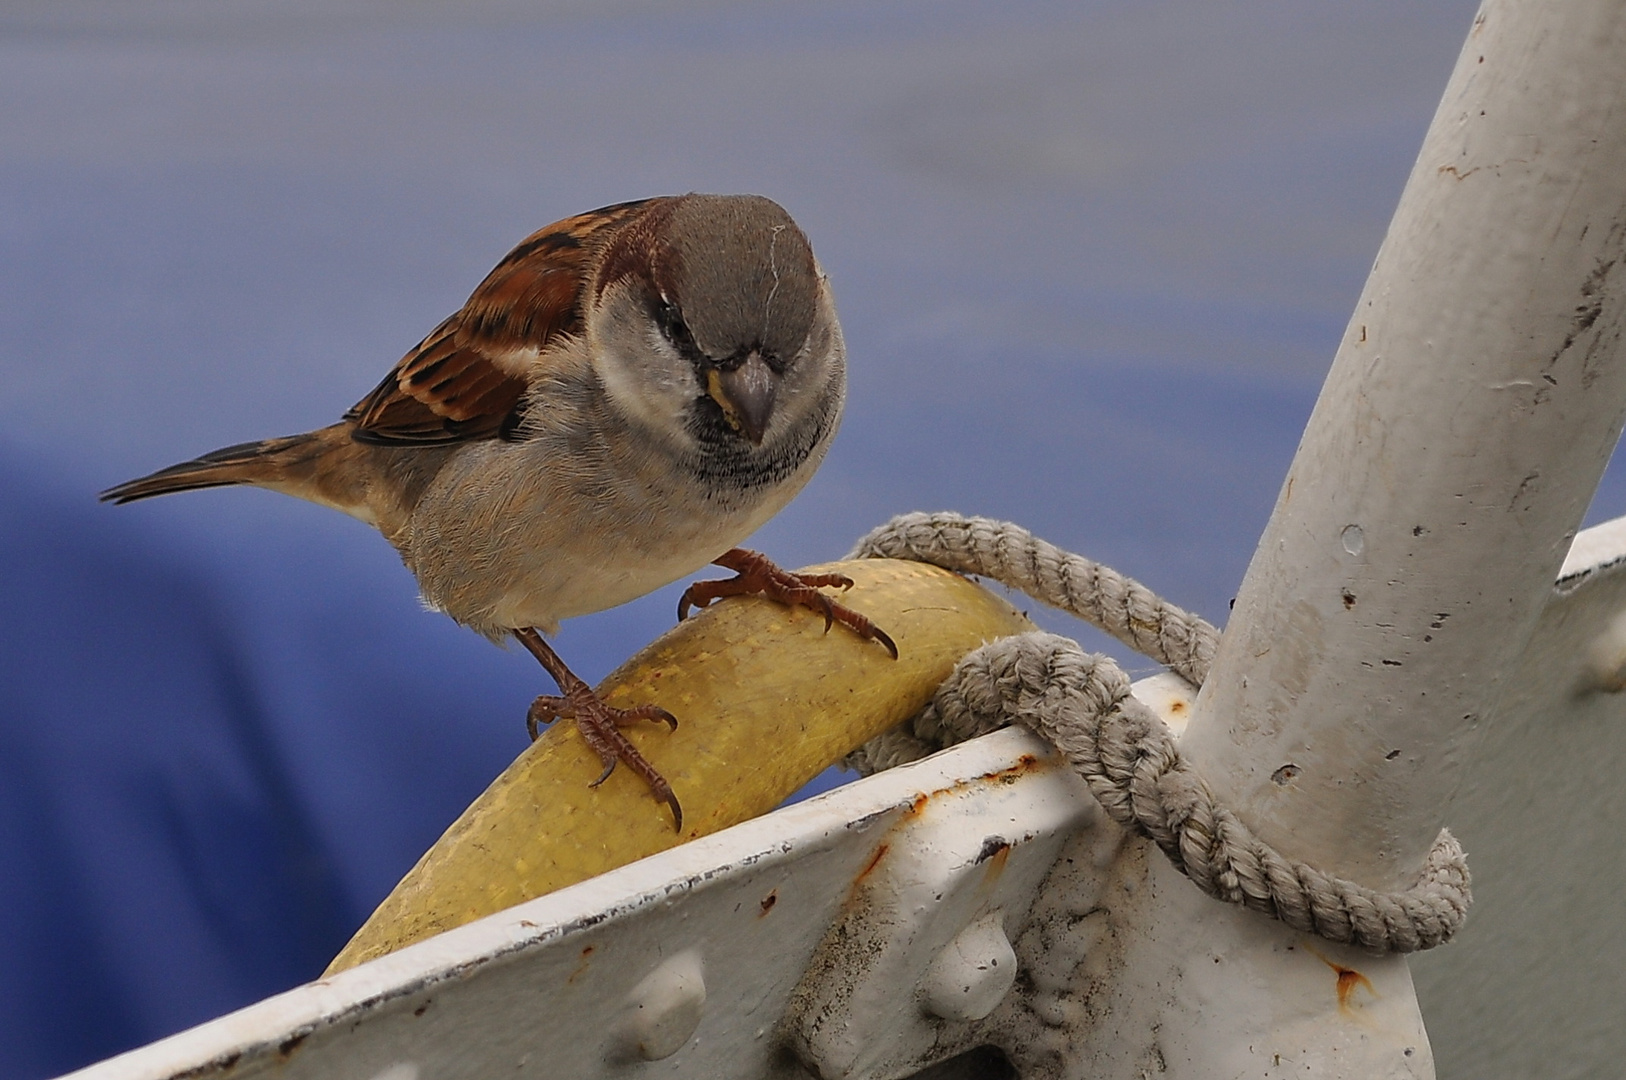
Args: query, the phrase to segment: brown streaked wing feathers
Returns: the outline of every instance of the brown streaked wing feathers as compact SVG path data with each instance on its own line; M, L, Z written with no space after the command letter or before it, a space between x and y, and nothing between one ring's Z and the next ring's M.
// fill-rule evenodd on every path
M354 438L368 443L421 445L510 436L518 425L518 412L535 356L563 335L580 333L585 276L598 247L621 226L637 218L653 199L606 207L559 221L534 233L508 254L475 290L466 304L407 354L372 392L344 415L355 423Z

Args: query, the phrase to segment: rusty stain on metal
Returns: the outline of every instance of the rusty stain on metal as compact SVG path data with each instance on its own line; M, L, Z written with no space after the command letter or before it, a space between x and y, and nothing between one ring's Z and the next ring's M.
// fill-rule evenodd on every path
M975 780L995 783L1010 784L1046 765L1046 760L1034 754L1022 754L1012 765L980 775ZM958 784L915 795L893 828L898 829L911 818L918 817L936 797L966 790L968 784ZM890 849L890 842L883 842L878 846L868 862L853 880L854 890L862 886L865 880L878 866ZM990 842L1003 847L997 852L998 862L991 872L997 877L1009 852L1010 843L1000 837L989 837ZM992 847L988 847L976 860L981 862L997 854Z
M1325 956L1315 949L1306 945L1306 950L1319 959L1335 972L1335 987L1340 1012L1346 1014L1353 1013L1352 998L1357 989L1363 987L1374 999L1379 996L1370 980L1358 970L1341 965Z
M979 854L977 863L985 863L983 877L978 886L979 890L985 891L1001 878L1007 866L1012 848L1012 844L997 837L991 837L984 843L983 854ZM997 847L990 850L989 843L998 841Z
M890 849L890 844L883 842L878 846L870 859L854 880L854 886L861 884L876 868Z
M978 779L1009 784L1015 782L1023 776L1031 772L1036 771L1035 767L1041 765L1041 759L1031 754L1022 754L1014 764L1006 768L982 774Z
M575 969L567 978L567 984L572 984L581 976L586 973L590 966L590 958L595 951L596 946L588 945L581 949L578 963Z
M1356 989L1363 986L1373 997L1377 997L1375 989L1369 979L1357 970L1334 964L1332 966L1336 972L1336 990L1341 1011L1347 1011L1350 1006L1350 999Z
M759 917L766 916L773 908L777 902L778 898L776 889L768 894L760 903L760 913Z
M1009 854L1011 842L1002 837L995 835L986 838L975 860L977 864L993 859L997 860L1002 866Z
M1278 785L1285 785L1290 782L1302 772L1301 767L1293 763L1285 763L1271 774L1271 781Z

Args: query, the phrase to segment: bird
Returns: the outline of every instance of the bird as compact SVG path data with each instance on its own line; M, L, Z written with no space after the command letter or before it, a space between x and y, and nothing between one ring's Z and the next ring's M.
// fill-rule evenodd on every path
M739 544L790 501L819 467L839 426L846 394L846 350L829 283L803 231L779 204L763 196L688 193L613 204L557 221L524 239L483 279L462 308L439 324L335 424L300 434L232 445L110 488L99 497L117 505L168 493L232 485L258 486L337 509L379 529L415 577L426 606L499 643L512 637L530 652L558 685L559 694L538 696L526 715L528 732L568 717L604 766L595 788L625 762L669 808L681 834L682 807L670 785L620 730L638 721L678 722L658 704L612 709L573 673L546 641L564 619L617 606L716 563L736 576L691 584L680 599L678 617L728 595L758 594L816 610L897 656L896 644L867 618L818 590L853 585L844 575L794 575Z

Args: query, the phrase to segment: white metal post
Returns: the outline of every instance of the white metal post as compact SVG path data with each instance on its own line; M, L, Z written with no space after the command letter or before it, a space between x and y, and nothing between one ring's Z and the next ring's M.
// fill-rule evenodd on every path
M1239 595L1223 642L1180 745L1217 797L1283 854L1378 889L1411 885L1442 825L1476 734L1528 640L1622 426L1626 379L1620 348L1626 309L1626 4L1619 0L1486 0L1472 28ZM1063 1072L1076 1077L1209 1076L1433 1077L1433 1062L1405 959L1332 946L1204 898L1155 855L1144 869L1122 862L1111 944L1095 951L1091 1015Z
M1504 673L1523 650L1620 432L1626 401L1626 366L1620 354L1626 292L1626 6L1620 0L1488 0L1477 17L1239 595L1223 643L1183 744L1213 787L1262 838L1299 858L1376 888L1409 885L1442 824L1479 722L1500 695Z

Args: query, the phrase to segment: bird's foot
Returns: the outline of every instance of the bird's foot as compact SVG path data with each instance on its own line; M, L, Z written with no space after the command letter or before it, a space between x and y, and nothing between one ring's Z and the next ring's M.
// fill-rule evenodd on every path
M784 570L758 552L735 548L714 560L714 564L736 571L735 578L692 583L684 592L679 602L678 617L680 621L694 608L705 608L717 599L739 595L760 595L789 605L806 607L824 615L826 632L836 623L842 624L864 639L878 641L896 660L899 651L891 638L865 616L819 591L822 587L852 588L853 580L839 574L799 574Z
M681 807L670 785L621 731L622 727L642 721L660 721L675 731L679 722L670 712L652 704L623 709L606 705L586 683L569 670L534 629L521 629L514 632L516 637L543 665L560 685L562 695L541 695L536 698L527 713L527 729L533 741L539 736L541 727L561 718L572 719L586 744L597 754L604 767L602 773L588 786L597 787L608 779L619 763L624 763L646 782L654 796L671 809L677 830L681 833L683 816Z
M610 777L618 763L623 762L646 782L655 797L670 806L678 832L682 827L682 809L669 784L626 737L619 728L642 721L661 721L676 729L678 720L670 713L652 704L625 710L607 706L584 683L577 692L561 696L545 695L536 697L527 714L527 727L533 741L539 736L541 727L559 718L572 719L586 744L597 754L604 766L603 771L589 786L597 787Z

